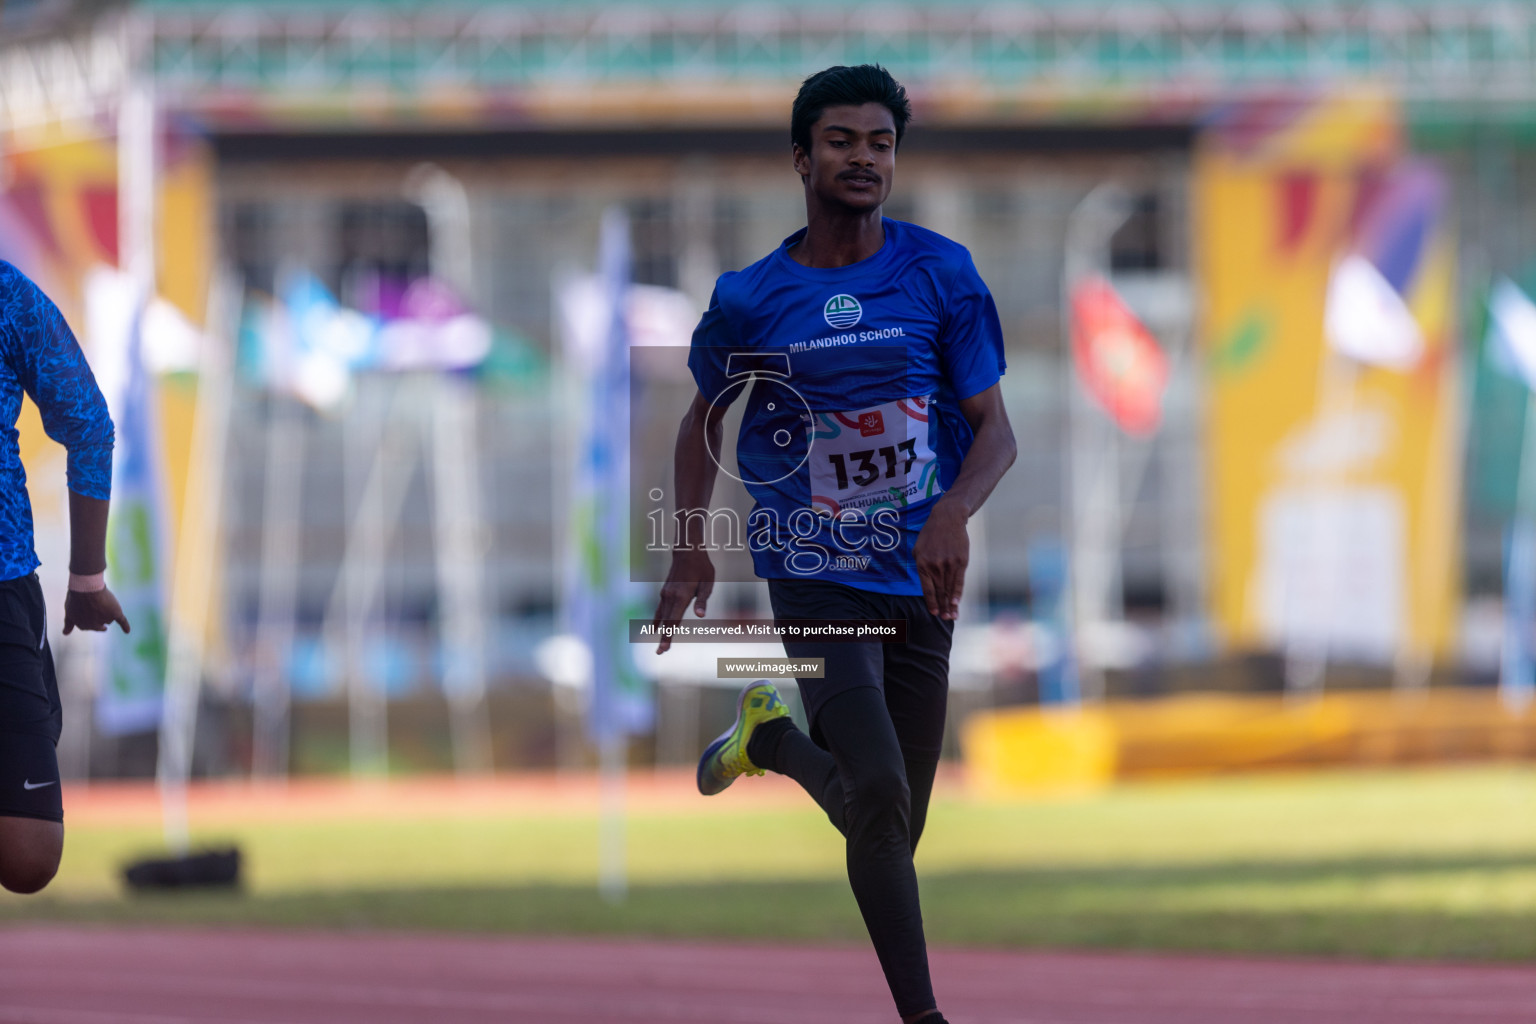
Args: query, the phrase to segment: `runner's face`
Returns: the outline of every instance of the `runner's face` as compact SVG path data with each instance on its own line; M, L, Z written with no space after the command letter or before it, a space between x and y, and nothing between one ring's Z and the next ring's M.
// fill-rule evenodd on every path
M894 172L896 137L892 113L881 103L827 107L811 129L811 148L809 152L796 145L793 150L795 168L810 189L822 202L858 211L877 210L890 194Z

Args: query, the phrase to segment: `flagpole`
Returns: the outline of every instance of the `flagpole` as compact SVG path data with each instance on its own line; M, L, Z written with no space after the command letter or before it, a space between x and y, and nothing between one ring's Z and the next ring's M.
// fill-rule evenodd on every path
M444 659L443 687L449 705L455 768L460 777L488 773L492 770L492 737L486 697L485 535L480 492L474 475L478 452L476 425L477 403L473 384L450 373L438 373L434 386L432 437L432 471L438 584L442 599L439 628Z
M583 419L577 412L584 400L575 371L578 361L568 357L568 352L577 342L561 299L574 286L575 272L569 268L556 271L550 287L550 321L555 326L556 342L551 349L548 418L551 425L550 465L551 550L557 554L554 569L555 616L554 629L558 635L576 636L580 628L574 617L574 596L581 567L572 521L577 483L576 460L581 457L576 436ZM556 770L563 772L580 766L582 746L575 714L581 710L574 698L578 692L571 679L556 679L552 674L550 684L556 726L555 743ZM590 670L584 682L586 696L591 696Z
M1128 500L1122 501L1114 535L1122 551L1133 512L1155 452L1157 436L1154 432L1148 436L1134 439L1130 444ZM1174 344L1167 347L1167 354L1170 382L1177 379L1180 372L1185 369L1192 339L1189 318L1187 292L1180 303Z
M492 769L492 735L486 694L485 531L475 467L479 457L476 390L463 376L440 371L433 390L430 454L438 590L441 597L439 642L444 661L443 689L448 700L455 770L460 776L489 773ZM429 269L468 302L475 288L471 226L472 210L467 191L459 179L437 166L423 163L406 175L404 194L422 208L429 222Z
M627 492L627 468L628 396L616 385L627 377L628 341L625 306L631 282L630 221L622 207L613 206L604 211L601 227L600 267L608 317L593 382L596 396L592 410L593 448L585 456L592 460L589 470L594 475L593 524L591 579L597 580L588 602L588 641L592 654L593 677L591 727L598 743L601 784L599 855L599 890L604 899L615 904L627 898L625 795L629 725L620 706L621 658L628 657L627 630L622 637L624 606L622 591L630 577L622 502Z
M217 550L222 511L232 388L232 368L224 342L233 323L235 286L223 275L217 275L209 301L207 329L202 338L187 485L181 504L182 512L174 566L163 723L157 772L162 790L168 844L176 854L185 854L190 846L185 791L190 777L199 701L207 663L206 641L214 595L214 568L219 562Z
M599 891L604 900L611 903L622 903L627 895L627 852L625 810L627 753L627 739L621 731L610 727L609 734L602 737L599 748L601 788L600 802Z
M156 293L158 135L157 98L149 75L130 72L118 110L118 193L121 242L120 264L134 285L137 342L131 358L143 361L143 317ZM161 707L156 777L167 844L177 854L185 854L189 844L185 789L190 756L182 743L185 702L182 692L188 653L184 635L167 636L168 655L161 684ZM123 20L123 47L131 64L139 53L143 38L141 22L131 18ZM162 563L170 550L162 526L156 539L157 557ZM145 445L158 445L162 440L155 432L138 440ZM156 575L163 580L163 565L154 567ZM145 396L146 403L154 401L153 391ZM190 710L195 728L195 706ZM143 624L152 631L156 622ZM153 408L145 411L153 419Z
M322 632L330 649L338 629L344 654L346 694L348 702L350 771L354 779L387 772L388 749L386 696L369 680L364 655L367 625L384 586L384 562L391 534L400 520L403 502L419 456L419 445L406 443L398 434L407 399L400 394L405 382L388 381L389 393L383 396L376 422L361 426L361 401L348 413L343 429L344 476L351 506L341 566L327 605ZM365 480L360 481L365 439L373 442Z
M253 682L253 726L252 775L258 777L285 778L288 774L291 721L291 671L301 562L303 474L307 445L307 428L297 399L274 390L269 395L262 514L262 532L258 591L256 676Z
M1103 182L1088 193L1068 215L1064 247L1060 305L1063 342L1062 352L1068 453L1063 469L1062 511L1068 551L1067 600L1071 646L1077 658L1081 694L1092 701L1104 698L1105 681L1101 665L1087 655L1086 632L1103 620L1109 595L1107 589L1116 574L1108 559L1118 558L1119 544L1115 542L1112 554L1104 549L1114 535L1112 527L1118 520L1118 506L1108 524L1102 506L1111 501L1118 505L1118 449L1112 432L1096 454L1093 433L1102 430L1074 373L1072 330L1072 293L1076 283L1103 260L1096 254L1130 215L1130 195L1116 182Z
M383 400L386 410L373 424L361 424L362 409L355 407L347 418L342 444L353 459L355 478L364 444L370 441L373 450L366 479L359 491L342 565L345 601L345 656L349 719L349 763L354 780L376 773L387 772L387 752L378 739L387 729L387 720L381 720L384 700L370 676L364 657L369 619L374 605L375 591L383 587L382 570L388 543L383 491L391 476L405 476L404 466L398 474L389 474L389 406L400 385L398 381L378 382L390 390Z

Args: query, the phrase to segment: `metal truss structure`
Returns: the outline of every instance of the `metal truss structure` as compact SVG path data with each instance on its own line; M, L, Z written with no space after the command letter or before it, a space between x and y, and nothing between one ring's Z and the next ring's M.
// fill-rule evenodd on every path
M356 114L360 104L386 121L430 96L450 94L470 106L506 104L529 94L662 90L674 107L716 88L781 88L814 67L877 60L920 87L963 89L1030 107L1029 117L1050 119L1050 108L1119 102L1152 107L1171 101L1206 103L1246 93L1358 83L1379 84L1413 105L1528 106L1536 99L1536 5L1508 0L1487 3L1215 2L1017 3L763 5L754 3L674 4L661 0L654 6L567 7L518 3L380 8L321 2L308 8L222 3L129 6L76 37L0 49L0 121L14 126L80 116L111 97L129 74L147 74L168 107L217 118L241 106L271 112L303 107L310 124Z
M114 109L128 79L128 60L123 27L113 22L82 32L0 49L0 132L44 129L56 125L92 121Z

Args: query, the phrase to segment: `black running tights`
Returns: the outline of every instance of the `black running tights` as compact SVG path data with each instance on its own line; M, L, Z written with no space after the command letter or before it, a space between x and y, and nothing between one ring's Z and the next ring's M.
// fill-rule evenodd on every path
M913 856L923 829L936 770L935 762L905 758L881 689L863 685L835 695L821 708L816 724L827 750L795 727L774 728L764 739L778 741L757 763L794 778L816 801L847 840L846 861L851 886L900 1014L906 1016L934 1008Z

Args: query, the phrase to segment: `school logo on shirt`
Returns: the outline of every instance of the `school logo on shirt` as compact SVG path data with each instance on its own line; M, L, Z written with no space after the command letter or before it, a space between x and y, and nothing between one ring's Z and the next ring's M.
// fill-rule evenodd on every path
M855 297L845 294L838 294L829 299L824 306L824 317L828 325L836 329L847 329L860 322L862 315L862 306Z

